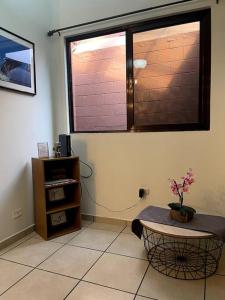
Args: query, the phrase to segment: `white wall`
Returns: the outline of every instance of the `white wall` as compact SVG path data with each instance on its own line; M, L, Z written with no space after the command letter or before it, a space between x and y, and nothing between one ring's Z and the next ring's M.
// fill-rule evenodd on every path
M45 0L0 0L0 20L1 26L35 43L36 53L37 95L33 97L26 95L0 89L0 130L1 134L0 161L0 241L33 224L34 223L33 212L32 178L31 169L31 156L37 156L37 147L36 143L42 141L48 141L51 146L52 140L52 112L49 64L49 48L50 44L45 32L49 29L49 15L50 11ZM17 208L22 208L23 215L15 221L12 217L12 211Z
M197 1L193 4L186 4L172 8L155 11L142 16L152 18L162 15L166 15L181 11L188 11L200 7L208 7L212 4L212 62L211 97L211 131L130 133L78 134L72 134L72 143L76 153L85 161L89 162L94 167L94 177L86 181L90 193L95 200L111 209L118 210L128 207L137 201L137 188L143 185L150 189L150 195L148 199L139 202L135 209L119 213L111 213L105 209L92 204L84 190L83 212L108 217L129 219L133 217L145 206L152 204L164 206L174 198L171 194L169 189L168 178L179 177L183 175L190 166L196 175L196 182L191 188L190 194L185 196L186 204L194 207L198 210L225 216L225 118L225 94L224 89L225 67L225 34L224 30L225 24L225 1L220 1L220 5L216 5L216 1ZM95 0L85 1L59 0L59 13L55 21L54 27L66 26L115 14L142 8L149 6L149 1L129 1ZM64 53L64 44L63 37L59 38L55 36L53 40L55 55L58 59L55 69L58 97L55 98L55 107L56 129L58 133L68 131L67 100L66 95ZM99 25L81 29L84 31L96 29ZM102 27L110 25L106 23ZM72 30L66 34L72 34ZM138 19L133 17L128 19Z
M169 177L182 175L190 165L195 171L197 181L190 194L186 197L187 203L199 209L225 215L225 154L224 125L225 100L224 91L225 63L225 33L223 29L225 25L225 1L221 0L218 7L214 0L210 1L199 0L193 5L184 5L124 19L125 22L148 16L150 18L173 13L179 11L191 10L195 7L202 6L212 3L212 79L211 102L211 130L207 132L136 133L96 134L72 134L73 148L80 157L91 164L94 169L94 176L86 182L92 197L100 203L112 209L119 210L131 205L137 201L137 188L143 185L150 188L150 197L138 204L136 208L127 212L117 213L111 213L103 208L92 205L84 190L83 212L103 216L128 219L133 217L143 207L149 204L165 205L174 198L170 195L167 181ZM37 95L34 97L0 89L0 126L1 130L0 165L0 241L33 224L33 204L31 167L30 160L32 156L37 156L37 150L36 143L40 141L48 141L51 149L53 140L52 133L68 132L67 95L64 54L64 40L56 35L51 39L47 38L46 33L50 28L56 28L147 7L170 1L146 0L91 0L87 1L75 0L0 0L0 18L1 26L35 43L36 55ZM22 207L23 216L16 220L12 219L12 210ZM85 28L85 30L93 30L101 25ZM52 116L52 101L54 105L54 120ZM113 25L109 21L101 27ZM116 24L123 21L119 20L112 23Z

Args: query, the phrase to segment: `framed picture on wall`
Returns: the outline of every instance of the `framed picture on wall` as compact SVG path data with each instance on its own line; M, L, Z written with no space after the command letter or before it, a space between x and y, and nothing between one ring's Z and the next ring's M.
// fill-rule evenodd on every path
M0 27L0 88L4 88L34 95L36 94L35 64L34 50L34 43L31 42L7 30Z
M41 158L48 158L49 156L49 151L48 144L47 142L45 143L37 143L38 149L38 157Z

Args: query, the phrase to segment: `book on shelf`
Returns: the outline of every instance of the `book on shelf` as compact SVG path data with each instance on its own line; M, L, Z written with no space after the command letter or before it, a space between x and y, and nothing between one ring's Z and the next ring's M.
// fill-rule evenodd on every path
M65 224L67 221L66 215L65 211L61 211L61 212L54 213L50 215L51 223L52 226L56 226L58 225Z
M48 190L48 198L50 202L60 201L65 199L64 187L55 187Z
M45 187L52 187L62 184L67 184L79 182L78 180L72 179L58 179L56 180L51 180L47 181L44 183Z

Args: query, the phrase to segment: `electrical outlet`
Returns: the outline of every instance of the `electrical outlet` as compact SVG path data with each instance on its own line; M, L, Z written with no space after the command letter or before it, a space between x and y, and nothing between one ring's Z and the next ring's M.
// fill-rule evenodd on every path
M139 188L139 192L138 192L140 200L141 198L142 200L145 196L145 192L144 188Z
M147 198L147 197L150 193L150 192L149 188L141 187L140 189L139 187L139 191L138 194L140 199L142 199Z
M15 219L16 219L22 216L22 208L19 208L15 209L12 213L12 218Z

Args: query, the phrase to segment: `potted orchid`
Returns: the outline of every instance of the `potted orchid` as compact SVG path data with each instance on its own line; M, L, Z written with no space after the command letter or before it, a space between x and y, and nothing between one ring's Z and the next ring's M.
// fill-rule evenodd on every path
M189 192L189 191L191 184L195 182L194 177L194 173L193 175L192 169L189 169L185 176L181 177L182 181L181 183L180 183L173 179L169 179L170 183L170 187L173 194L179 197L179 203L170 203L167 205L171 208L170 215L171 219L178 220L176 221L182 222L186 222L190 221L193 217L195 212L197 212L191 207L190 207L183 205L184 199L184 193Z

